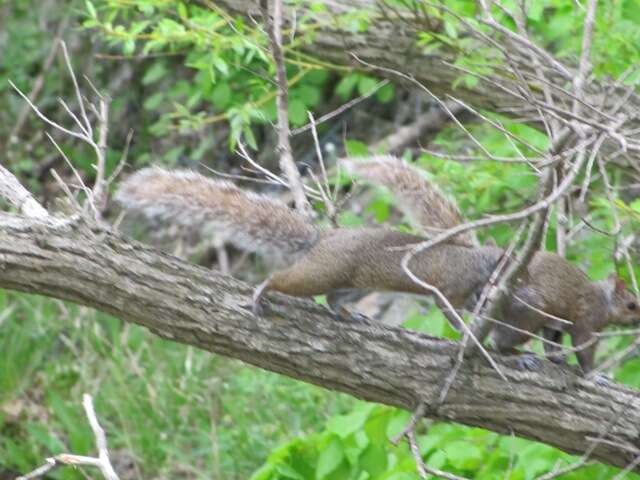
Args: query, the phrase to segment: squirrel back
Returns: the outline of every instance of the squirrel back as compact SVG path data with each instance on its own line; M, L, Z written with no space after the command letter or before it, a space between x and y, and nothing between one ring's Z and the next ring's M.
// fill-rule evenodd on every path
M357 159L341 160L341 165L351 174L376 184L382 185L389 189L398 201L398 205L408 217L412 219L417 226L430 236L436 235L449 228L459 225L464 222L462 215L455 202L449 199L434 183L429 181L422 172L399 158L387 155ZM471 246L479 246L474 230L454 236L448 243L454 243Z
M240 248L265 255L290 256L296 257L309 250L318 239L319 230L304 217L282 203L266 196L242 190L229 182L211 179L195 172L184 170L169 171L158 167L152 167L137 171L122 182L114 198L127 210L180 225L204 224L207 230L222 234L225 240L232 242Z

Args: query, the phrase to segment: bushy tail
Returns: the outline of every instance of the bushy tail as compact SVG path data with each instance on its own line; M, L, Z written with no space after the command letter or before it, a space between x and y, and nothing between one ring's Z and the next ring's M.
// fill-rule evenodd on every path
M222 234L224 239L243 249L266 255L297 255L310 249L317 239L318 231L311 223L284 204L265 196L241 190L230 182L211 179L192 171L184 170L169 171L156 167L142 169L124 180L114 197L125 209L142 214L151 219L158 219L191 228L198 226L211 233Z
M388 188L397 199L398 206L422 229L429 235L433 235L465 222L455 202L447 198L445 194L434 184L427 180L422 173L397 157L385 155L358 159L342 160L341 164L351 174L376 184L382 185ZM454 243L472 246L477 246L478 242L474 232L466 232L451 239Z

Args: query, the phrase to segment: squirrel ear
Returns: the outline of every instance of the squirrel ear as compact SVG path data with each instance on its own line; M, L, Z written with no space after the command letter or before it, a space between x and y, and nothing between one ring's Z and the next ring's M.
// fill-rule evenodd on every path
M614 291L617 293L622 293L626 290L626 286L625 281L616 274L615 273L611 273L608 277L608 281L612 283L614 287Z

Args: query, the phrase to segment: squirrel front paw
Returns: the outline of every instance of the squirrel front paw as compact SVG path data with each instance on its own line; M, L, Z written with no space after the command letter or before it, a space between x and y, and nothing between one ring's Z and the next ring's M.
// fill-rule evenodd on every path
M254 316L259 317L263 317L265 314L265 307L262 300L258 298L258 301L254 300L251 305L251 309Z

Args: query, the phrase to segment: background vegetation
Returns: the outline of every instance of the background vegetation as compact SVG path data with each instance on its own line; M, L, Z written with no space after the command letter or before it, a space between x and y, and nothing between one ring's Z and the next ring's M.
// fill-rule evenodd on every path
M90 454L94 440L80 408L82 392L94 393L98 415L108 433L116 470L125 478L386 479L418 479L415 463L405 443L395 447L388 441L407 421L408 413L372 405L157 338L142 329L78 306L48 299L0 291L0 479L33 470L47 456L64 451ZM260 164L276 169L274 121L276 113L273 68L265 51L266 40L259 28L229 16L212 2L145 0L42 1L0 2L0 139L7 166L52 209L62 195L50 176L52 168L69 180L73 174L44 134L44 126L9 88L9 78L53 118L65 119L59 98L73 99L73 88L58 51L56 38L66 40L75 68L111 97L108 168L112 172L124 151L129 130L134 134L128 157L129 171L151 163L188 167L206 166L220 173L247 174L235 149L241 140ZM308 122L307 110L317 118L361 94L369 97L322 125L318 131L329 165L336 156L368 154L370 146L433 106L419 91L299 53L294 47L314 40L317 19L313 15L297 18L296 35L288 38L289 118L294 129ZM478 479L531 479L575 459L542 444L451 424L424 424L418 439L422 456L430 466ZM515 208L533 195L539 179L526 164L453 161L425 153L415 146L401 153L421 166L457 201L468 218ZM603 2L597 16L593 55L594 72L598 77L618 76L640 61L640 3L636 0ZM535 0L528 11L527 25L547 48L562 57L576 56L580 47L583 12L573 0ZM597 279L616 269L630 279L626 265L615 265L616 238L583 228L571 244L567 255ZM380 190L357 191L339 219L344 224L404 223L387 192ZM467 52L467 39L458 37L459 23L447 16L440 34L424 33L417 42L424 53L451 46L461 49L460 65L478 65L487 52ZM640 201L631 178L619 172L613 179L619 193L615 206L626 233L638 228ZM459 129L448 126L421 144L444 153L474 155L477 149ZM455 337L439 313L417 306L403 319L405 326L441 336ZM468 128L496 156L512 156L514 146L487 125L473 122ZM86 180L94 175L92 154L84 145L55 136ZM609 201L596 193L588 198L592 222L605 232L614 228ZM309 131L293 136L294 156L302 169L318 165ZM540 149L547 146L547 137L516 120L499 117L506 127ZM233 273L253 281L265 273L262 264L230 251L239 266ZM639 359L632 358L614 372L618 381L640 387ZM613 478L615 469L594 464L560 478ZM337 20L355 31L367 30L370 18L357 9ZM505 245L514 232L505 225L481 232ZM628 346L634 340L622 337L606 341L602 357ZM474 13L473 1L446 2L463 16ZM51 478L80 478L94 473L60 469ZM193 260L216 267L216 252L194 255ZM473 89L475 77L462 75L455 82ZM625 79L631 86L639 77L635 70ZM553 225L546 248L555 249ZM323 2L315 2L310 11L323 12ZM275 190L256 184L251 188Z

